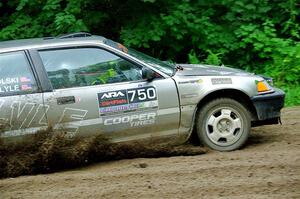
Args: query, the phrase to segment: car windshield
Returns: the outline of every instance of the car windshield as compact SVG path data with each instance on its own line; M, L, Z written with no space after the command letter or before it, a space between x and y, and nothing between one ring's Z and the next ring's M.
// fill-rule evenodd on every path
M168 62L164 62L158 59L156 59L152 57L140 52L130 48L128 49L124 46L121 44L108 39L105 41L105 45L106 44L117 49L129 54L130 55L153 67L154 68L170 76L174 75L174 74L176 70L176 66L173 64Z
M164 73L170 76L172 76L174 73L175 67L172 63L164 62L158 59L156 59L152 57L140 52L133 49L129 48L128 53L129 54L134 57L142 61L158 70L159 70Z

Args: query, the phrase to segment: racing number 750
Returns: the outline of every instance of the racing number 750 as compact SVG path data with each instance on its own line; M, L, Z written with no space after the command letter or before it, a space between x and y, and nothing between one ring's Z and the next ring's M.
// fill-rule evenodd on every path
M142 88L130 90L128 90L128 95L130 98L130 102L143 101L152 100L156 99L156 91L154 87L149 87L145 88Z

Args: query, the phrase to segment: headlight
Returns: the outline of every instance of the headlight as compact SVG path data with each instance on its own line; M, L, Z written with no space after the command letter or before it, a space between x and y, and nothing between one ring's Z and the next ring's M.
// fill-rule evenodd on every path
M257 87L257 91L260 93L270 91L271 89L271 88L267 82L268 81L264 80L262 81L257 81L256 83Z

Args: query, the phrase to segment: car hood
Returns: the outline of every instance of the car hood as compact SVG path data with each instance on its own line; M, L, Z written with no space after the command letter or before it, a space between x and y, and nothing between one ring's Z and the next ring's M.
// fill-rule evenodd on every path
M178 70L176 73L176 75L181 76L233 76L231 75L238 76L247 76L252 74L239 69L237 69L221 66L204 65L200 64L176 64L183 70Z

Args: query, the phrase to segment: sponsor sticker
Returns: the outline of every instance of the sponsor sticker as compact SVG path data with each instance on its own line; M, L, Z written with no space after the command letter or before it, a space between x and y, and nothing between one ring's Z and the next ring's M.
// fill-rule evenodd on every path
M177 83L180 84L192 84L196 83L200 84L204 82L203 81L202 79L197 79L199 80L193 80L181 81Z
M156 119L157 113L155 112L149 112L147 113L143 113L128 115L121 115L112 117L108 117L104 118L104 125L108 126L109 125L114 125L123 124L121 125L129 124L130 127L136 127L141 126L154 124Z
M103 92L98 94L99 109L100 115L104 115L112 113L134 111L139 109L156 108L158 107L157 93L155 87L151 86L147 87L141 87L130 89L126 89L114 91Z
M128 102L126 90L117 90L119 91L115 91L99 93L98 94L99 107L108 107L121 105L128 104Z
M24 91L32 90L32 88L31 84L24 84L22 85L21 86L21 90Z
M23 76L25 77L20 77L20 82L22 83L26 83L31 82L31 79L28 77Z
M189 98L198 97L198 94L196 93L193 93L189 94L185 94L181 95L181 98Z
M138 104L124 104L126 105L113 106L100 108L100 113L105 113L118 112L123 111L134 110L138 108Z
M230 78L212 78L211 81L213 85L224 84L232 84L232 79Z

